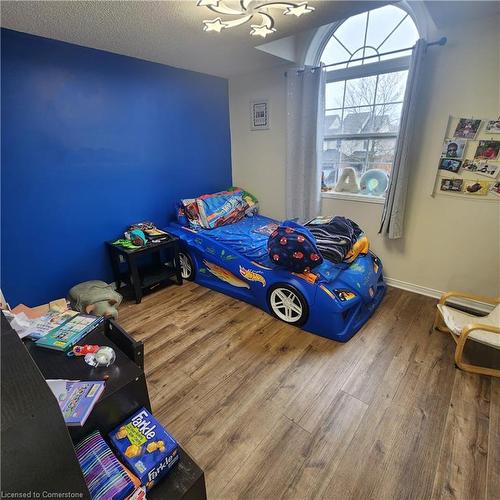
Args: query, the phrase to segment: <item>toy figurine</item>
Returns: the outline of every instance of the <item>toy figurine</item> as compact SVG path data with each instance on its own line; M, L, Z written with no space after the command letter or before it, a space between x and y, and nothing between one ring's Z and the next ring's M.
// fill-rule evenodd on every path
M112 286L102 281L97 280L93 280L80 283L71 288L68 294L68 299L71 303L71 307L77 311L98 316L111 317L117 320L118 314L117 308L122 300L122 296L114 290Z

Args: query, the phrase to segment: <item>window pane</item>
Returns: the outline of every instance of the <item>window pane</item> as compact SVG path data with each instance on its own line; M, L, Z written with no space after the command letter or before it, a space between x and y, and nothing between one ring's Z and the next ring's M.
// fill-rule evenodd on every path
M379 55L376 49L372 47L362 47L355 52L352 57L353 62L349 62L348 67L351 67L370 63L377 62L380 60L376 57L372 57ZM355 59L362 59L357 61ZM368 59L364 59L365 57Z
M340 43L336 39L332 37L327 44L322 54L321 58L321 62L327 65L339 62L348 60L350 57L350 53L344 49ZM347 63L342 65L338 65L332 68L326 68L329 70L342 69L347 67Z
M342 109L338 110L334 110L325 112L324 129L324 134L327 135L337 134L341 133L342 115Z
M408 71L399 71L401 72L396 72L379 75L376 97L376 103L379 104L403 101L406 85Z
M373 106L360 106L352 109L345 109L343 122L342 133L347 134L360 134L368 131L370 123L370 119L373 113Z
M403 106L403 102L399 104L383 104L379 106L375 106L375 112L368 128L370 132L384 133L393 132L397 132L399 129L399 123L401 119L401 110Z
M345 101L344 107L371 105L374 104L377 76L371 76L362 78L348 80L346 84Z
M339 82L332 82L326 84L325 95L326 109L339 108L343 108L343 101L345 82L341 81Z
M322 162L322 191L333 191L341 174L342 170L349 167L353 169L359 182L364 173L372 169L382 170L390 176L394 159L396 140L394 137L389 139L374 139L352 140L348 139L328 140L324 140L324 148Z
M417 30L413 21L409 15L396 30L379 49L380 53L396 50L413 46L419 38ZM398 53L390 55L384 57L384 59L389 59L397 57L401 57L407 53Z
M335 35L339 40L348 50L351 54L364 45L364 40L367 17L367 13L365 12L348 18L335 32Z
M406 12L399 8L391 5L389 5L370 11L369 16L369 20L367 34L367 45L377 48L397 25L406 15Z
M368 153L367 169L374 168L379 168L385 170L388 174L390 172L394 158L396 139L390 138L392 139L379 139L370 141Z

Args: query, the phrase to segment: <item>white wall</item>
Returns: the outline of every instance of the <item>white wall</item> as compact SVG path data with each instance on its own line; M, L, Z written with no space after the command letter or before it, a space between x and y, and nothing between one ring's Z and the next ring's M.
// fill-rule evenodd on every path
M371 239L372 248L383 260L387 277L436 290L456 289L493 295L500 293L500 204L476 200L453 199L449 196L431 197L438 159L449 113L456 116L495 117L500 116L500 34L498 17L459 21L455 3L453 22L428 35L429 40L448 36L447 46L430 48L426 58L425 79L422 86L414 143L413 166L407 202L405 237L391 242L377 235L382 205L323 198L322 213L344 215L358 222ZM284 67L230 79L230 109L232 144L233 183L249 190L259 198L263 213L281 219L285 213L284 189L285 137L285 90ZM249 131L249 101L255 98L268 98L270 103L271 130L267 131Z

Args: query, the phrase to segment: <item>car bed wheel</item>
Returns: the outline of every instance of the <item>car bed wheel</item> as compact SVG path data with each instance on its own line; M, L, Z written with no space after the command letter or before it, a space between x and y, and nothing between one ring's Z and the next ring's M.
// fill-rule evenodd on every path
M179 257L181 268L181 272L182 278L189 281L193 281L195 276L195 271L192 259L187 253L183 252L179 252Z
M271 289L268 295L268 305L273 315L284 322L297 326L301 326L306 322L308 315L308 306L306 301L302 294L295 288L287 285L274 285Z

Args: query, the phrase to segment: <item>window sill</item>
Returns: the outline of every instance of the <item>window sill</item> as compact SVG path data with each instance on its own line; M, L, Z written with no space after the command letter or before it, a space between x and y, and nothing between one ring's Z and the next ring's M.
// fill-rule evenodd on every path
M377 204L385 204L385 198L381 197L368 196L351 193L324 192L321 192L321 198L337 199L347 201L351 201L368 203Z

